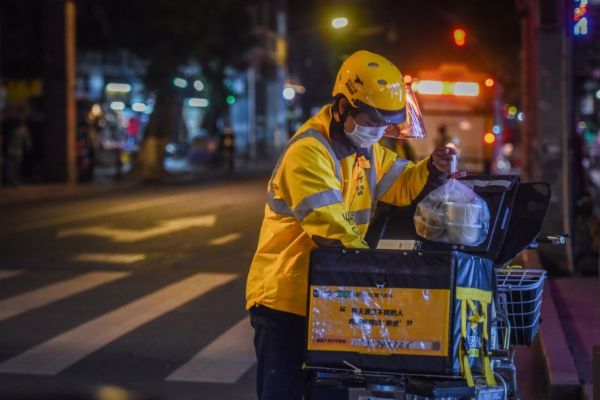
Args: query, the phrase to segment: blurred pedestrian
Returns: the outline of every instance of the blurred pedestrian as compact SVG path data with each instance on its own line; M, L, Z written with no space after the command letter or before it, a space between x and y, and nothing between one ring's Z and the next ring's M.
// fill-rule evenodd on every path
M88 182L93 181L95 164L95 157L94 144L91 135L91 123L87 120L79 120L76 135L76 148L77 170L77 178L78 182Z
M446 125L440 125L438 128L438 135L435 140L435 146L438 147L443 147L453 142L448 134Z
M24 108L18 111L16 123L11 126L9 124L6 147L7 147L7 183L11 186L18 186L21 184L22 162L25 153L31 150L32 146L32 142L30 132L26 122L26 112Z
M400 137L400 135L389 135L382 138L379 143L383 146L393 151L397 154L399 158L413 162L418 162L417 157L414 149L410 144L408 140L404 139L396 139L396 137ZM391 125L386 129L391 130L395 129L397 128Z
M235 138L233 130L230 123L226 123L224 127L223 132L221 136L219 145L222 158L223 164L227 172L233 172L235 165Z

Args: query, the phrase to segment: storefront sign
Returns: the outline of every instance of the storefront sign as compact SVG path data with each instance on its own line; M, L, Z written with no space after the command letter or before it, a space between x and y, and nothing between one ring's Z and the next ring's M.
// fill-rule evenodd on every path
M574 0L573 20L574 22L573 32L575 36L587 36L589 31L588 22L589 17L588 12L588 0Z

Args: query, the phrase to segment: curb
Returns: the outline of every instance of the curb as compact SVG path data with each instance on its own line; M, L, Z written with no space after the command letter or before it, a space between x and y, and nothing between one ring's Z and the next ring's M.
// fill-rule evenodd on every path
M549 284L543 292L542 323L539 333L540 344L540 348L548 386L548 398L552 400L573 399L579 398L580 394L580 383L575 365L561 325L556 306L551 292L552 288Z
M164 180L151 183L145 183L141 180L125 176L120 180L105 179L83 184L49 183L24 185L17 188L6 188L0 187L0 206L17 204L27 202L43 201L57 199L68 199L88 196L101 193L109 193L113 191L147 185L162 185L166 186L173 185L199 184L213 181L217 179L232 180L266 176L271 172L271 167L254 166L250 168L241 168L231 172L219 170L207 170L196 172L171 173Z
M35 184L25 185L15 188L0 188L0 206L16 204L26 202L42 201L55 199L74 198L102 193L107 193L116 190L133 187L140 184L134 180L124 179L120 181L101 181L82 184L55 183Z

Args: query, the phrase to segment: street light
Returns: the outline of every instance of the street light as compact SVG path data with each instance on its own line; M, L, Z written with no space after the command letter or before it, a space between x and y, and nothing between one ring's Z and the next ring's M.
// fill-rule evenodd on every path
M344 17L340 17L332 19L331 24L334 29L340 29L346 27L348 24L348 19Z

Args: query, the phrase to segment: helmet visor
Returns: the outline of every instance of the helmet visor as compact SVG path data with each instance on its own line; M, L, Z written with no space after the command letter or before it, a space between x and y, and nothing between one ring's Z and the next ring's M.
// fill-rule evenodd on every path
M403 123L406 119L406 110L404 106L405 86L403 83L388 83L382 79L377 81L378 87L363 91L359 99L352 99L353 106L357 108L359 112L369 114L371 119L378 121L379 125L396 124Z
M406 104L405 111L406 115L405 120L400 123L391 123L386 130L384 135L391 138L398 139L422 139L426 137L426 131L421 112L416 98L412 90L409 85L406 85Z

